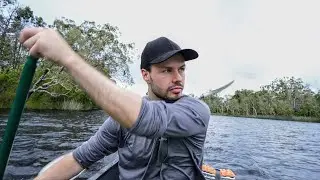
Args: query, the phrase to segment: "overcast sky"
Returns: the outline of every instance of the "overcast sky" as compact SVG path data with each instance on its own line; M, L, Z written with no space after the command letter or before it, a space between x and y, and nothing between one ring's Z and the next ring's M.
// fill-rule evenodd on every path
M320 88L319 74L320 62L320 1L296 0L270 0L266 1L248 0L244 1L238 0L197 0L168 0L156 1L144 0L124 1L116 0L112 1L106 0L48 0L44 1L36 0L20 0L20 4L30 6L36 15L44 18L47 23L52 23L55 18L66 17L80 23L85 20L90 20L100 24L107 23L119 27L122 34L122 40L126 42L135 42L138 53L141 53L146 43L151 40L160 36L166 36L176 42L183 48L193 48L199 52L199 58L194 61L187 62L187 72L185 93L192 93L199 95L211 89L217 88L235 79L234 84L221 94L231 94L238 89L251 89L256 90L262 85L266 85L276 78L287 76L301 77L304 81L311 84L313 88ZM140 59L135 59L131 69L135 84L131 89L140 94L145 94L147 87L141 77L139 67Z

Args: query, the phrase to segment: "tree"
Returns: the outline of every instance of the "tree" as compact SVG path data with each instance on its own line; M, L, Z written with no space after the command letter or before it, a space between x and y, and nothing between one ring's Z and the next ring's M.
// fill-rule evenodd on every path
M36 17L30 7L26 6L27 7L22 7L14 1L2 1L2 5L0 7L0 59L2 63L0 63L0 69L3 70L6 68L11 68L15 69L19 67L25 60L26 51L23 50L20 45L18 40L21 30L25 27L30 25L35 26L46 26L46 24L41 17Z
M18 40L19 35L22 29L27 26L35 26L50 27L56 29L65 38L72 48L90 64L107 76L116 80L122 84L129 85L134 83L129 70L129 65L134 57L135 52L133 43L125 44L120 41L120 32L118 28L109 24L97 24L91 21L85 21L78 25L72 20L66 18L56 19L52 25L46 24L42 18L34 15L30 7L23 7L13 0L8 0L0 2L0 80L2 84L0 91L9 94L5 97L0 95L1 107L7 107L14 96L15 89L11 85L17 84L20 72L26 58L27 52L21 45ZM33 84L29 92L27 105L28 107L61 108L61 103L68 102L73 102L87 105L87 109L95 106L84 91L82 91L69 75L65 72L63 68L43 59L39 59L38 65ZM46 102L45 106L43 102Z
M119 39L120 35L121 35L118 28L109 24L98 25L94 22L90 21L85 21L79 25L76 25L74 21L66 18L62 18L54 21L53 27L57 29L66 39L73 49L81 55L85 59L91 64L110 77L110 76L128 84L132 84L133 80L130 73L128 64L132 63L134 51L133 53L134 43L127 44L121 43Z
M97 25L93 22L85 21L77 26L73 20L64 18L60 19L56 19L51 27L57 29L67 41L72 48L90 64L99 70L107 76L121 81L128 84L134 83L129 70L129 65L132 61L132 52L134 45L132 44L125 44L120 42L118 28L110 25L111 24ZM74 83L69 75L64 72L62 68L55 66L51 63L43 60L41 63L42 68L46 69L35 84L35 85L31 92L44 92L54 97L62 95L67 96L72 91L81 91L81 89ZM59 86L59 92L49 91L55 88L52 86Z
M320 117L320 90L316 93L311 90L308 84L304 83L301 78L287 77L278 78L271 82L270 84L262 86L259 91L255 91L246 89L237 90L233 96L230 96L223 99L216 95L217 94L210 93L201 97L210 106L214 113L227 113L231 115L254 116L262 115L267 116L297 116Z

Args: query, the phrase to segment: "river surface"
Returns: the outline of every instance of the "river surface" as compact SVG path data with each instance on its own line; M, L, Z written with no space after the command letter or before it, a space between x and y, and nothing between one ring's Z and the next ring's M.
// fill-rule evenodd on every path
M212 116L208 130L205 148L205 154L204 163L209 164L216 168L228 168L233 170L237 176L236 180L247 179L267 179L298 180L303 179L316 180L320 179L320 123L311 123L256 119L216 116ZM99 127L107 117L102 111L77 112L57 111L39 111L37 112L25 112L22 117L6 171L4 179L31 179L48 163L61 155L71 151L91 136ZM103 159L93 166L91 170L82 175L80 179L85 179L89 177L103 165ZM8 116L6 112L0 115L0 134L2 139Z

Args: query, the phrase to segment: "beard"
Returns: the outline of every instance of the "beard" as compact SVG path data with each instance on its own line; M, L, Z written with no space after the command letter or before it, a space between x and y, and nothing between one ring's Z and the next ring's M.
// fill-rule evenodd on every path
M181 95L182 94L178 95L171 95L170 90L172 87L177 86L181 86L183 89L183 85L182 82L178 82L173 85L169 87L165 90L162 89L154 83L152 78L150 78L151 80L150 84L151 90L155 96L159 98L160 99L171 102L171 101L175 101L179 99L180 99Z

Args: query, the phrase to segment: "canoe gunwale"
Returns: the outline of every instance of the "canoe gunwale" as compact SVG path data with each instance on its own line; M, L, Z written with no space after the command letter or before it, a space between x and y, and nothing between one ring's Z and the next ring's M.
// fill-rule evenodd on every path
M108 165L105 166L93 175L92 177L88 178L88 180L97 180L106 172L119 162L119 157L117 153L115 153L108 156L109 159L107 160L111 160L106 164ZM111 157L112 156L114 157Z

